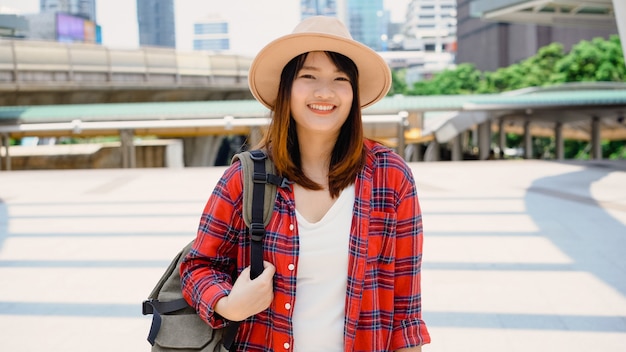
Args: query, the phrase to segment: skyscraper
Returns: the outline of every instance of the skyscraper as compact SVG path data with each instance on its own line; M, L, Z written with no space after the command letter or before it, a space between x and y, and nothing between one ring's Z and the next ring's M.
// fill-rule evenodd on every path
M428 52L455 52L457 39L456 34L457 21L456 14L456 0L412 0L408 6L406 21L403 27L403 33L406 39L406 45L405 49L418 50L422 50Z
M389 21L389 16L383 7L383 0L348 0L348 17L346 23L354 39L366 45L374 50L381 51L385 50L385 42L387 38L387 24Z
M196 50L221 51L230 50L229 23L224 19L217 15L209 15L194 22L194 28L193 49Z
M172 0L137 0L137 12L139 31L139 42L140 46L157 46L175 48L176 44L175 35L174 5Z
M70 14L84 18L91 21L96 22L96 7L95 0L40 0L40 12L44 13L49 12L55 12L53 13L61 12Z
M305 19L309 17L319 15L337 17L337 0L301 0L301 18Z

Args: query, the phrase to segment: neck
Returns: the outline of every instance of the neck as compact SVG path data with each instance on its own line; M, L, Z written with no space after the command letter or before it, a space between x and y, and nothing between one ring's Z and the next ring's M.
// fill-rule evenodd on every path
M304 140L300 142L300 149L301 163L303 171L310 179L324 186L328 184L328 173L330 165L331 154L335 144L335 140L330 140L327 138L316 138L312 136L307 136Z

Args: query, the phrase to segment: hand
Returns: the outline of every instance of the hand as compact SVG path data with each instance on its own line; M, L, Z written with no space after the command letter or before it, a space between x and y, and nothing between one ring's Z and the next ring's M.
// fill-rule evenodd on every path
M276 268L270 263L264 260L264 270L258 277L253 280L250 279L250 267L245 268L241 273L235 282L229 295L220 299L215 306L215 311L223 317L232 321L241 321L262 311L269 307L273 299L273 278Z

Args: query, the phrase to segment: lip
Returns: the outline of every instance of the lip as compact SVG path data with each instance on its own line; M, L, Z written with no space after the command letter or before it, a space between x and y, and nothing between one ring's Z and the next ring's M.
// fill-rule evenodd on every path
M323 103L312 103L307 105L308 108L313 111L317 113L328 113L334 111L337 107L337 106L333 104Z

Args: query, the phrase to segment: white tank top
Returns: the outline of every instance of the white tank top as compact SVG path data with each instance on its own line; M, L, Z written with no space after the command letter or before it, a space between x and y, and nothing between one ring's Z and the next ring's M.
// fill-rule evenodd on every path
M294 352L321 351L329 352L336 351L343 351L344 341L344 325L347 284L349 248L349 242L355 195L354 184L342 191L339 197L320 221L315 223L310 223L296 211L299 239L299 254L297 272L296 296L293 315Z

